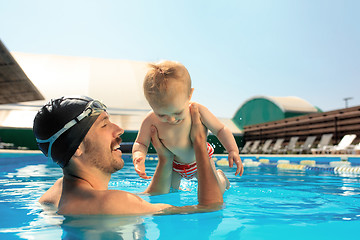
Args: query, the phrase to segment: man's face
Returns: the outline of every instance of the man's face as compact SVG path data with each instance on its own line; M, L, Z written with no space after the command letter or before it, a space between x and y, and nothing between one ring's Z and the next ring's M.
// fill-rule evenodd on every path
M97 119L87 134L83 142L84 144L86 157L89 162L99 169L106 173L110 173L111 174L119 170L124 167L124 162L122 158L122 152L118 149L121 142L120 134L121 136L125 131L117 125L111 122L107 113L103 111Z

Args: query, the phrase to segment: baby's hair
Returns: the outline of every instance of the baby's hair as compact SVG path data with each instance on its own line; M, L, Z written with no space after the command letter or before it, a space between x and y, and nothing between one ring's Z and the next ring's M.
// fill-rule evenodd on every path
M150 68L145 77L143 85L145 97L149 101L154 99L154 97L161 98L165 96L168 92L168 88L171 83L179 83L183 85L185 90L190 94L191 90L191 79L189 74L185 66L178 62L165 60L160 62L156 63L149 64L149 68Z

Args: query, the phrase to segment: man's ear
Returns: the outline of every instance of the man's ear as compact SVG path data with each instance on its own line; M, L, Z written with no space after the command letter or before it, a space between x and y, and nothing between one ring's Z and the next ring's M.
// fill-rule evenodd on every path
M79 146L75 152L74 155L76 157L80 157L84 151L84 145L82 141Z

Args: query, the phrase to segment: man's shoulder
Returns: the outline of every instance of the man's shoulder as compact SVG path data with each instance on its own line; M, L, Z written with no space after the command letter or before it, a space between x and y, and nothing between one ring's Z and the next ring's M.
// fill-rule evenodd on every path
M61 195L63 182L63 178L59 178L54 184L53 186L52 186L40 197L39 202L42 204L51 204L57 207L59 203Z
M103 198L108 200L114 200L112 199L119 200L121 198L127 198L131 197L136 196L135 194L128 192L120 190L103 190L102 192L101 190L98 196L99 198Z
M156 209L154 205L144 200L139 196L135 194L129 192L118 190L104 190L100 195L98 200L100 200L102 206L101 207L104 214L140 214L152 212Z
M103 214L107 215L120 214L133 214L136 207L133 206L140 200L133 194L128 192L117 190L81 190L74 194L67 194L62 200L59 207L59 213L67 215L68 214L74 215L91 214Z

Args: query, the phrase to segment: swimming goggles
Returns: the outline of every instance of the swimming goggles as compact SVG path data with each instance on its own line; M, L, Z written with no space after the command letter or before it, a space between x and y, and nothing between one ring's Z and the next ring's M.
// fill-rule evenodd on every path
M102 113L102 112L106 111L107 107L104 104L97 100L92 100L86 105L85 110L72 120L65 124L64 127L57 132L49 138L44 140L39 139L35 138L38 143L49 143L48 151L47 156L48 158L52 159L51 155L51 151L53 143L66 131L78 123L83 119L89 116L90 116Z

